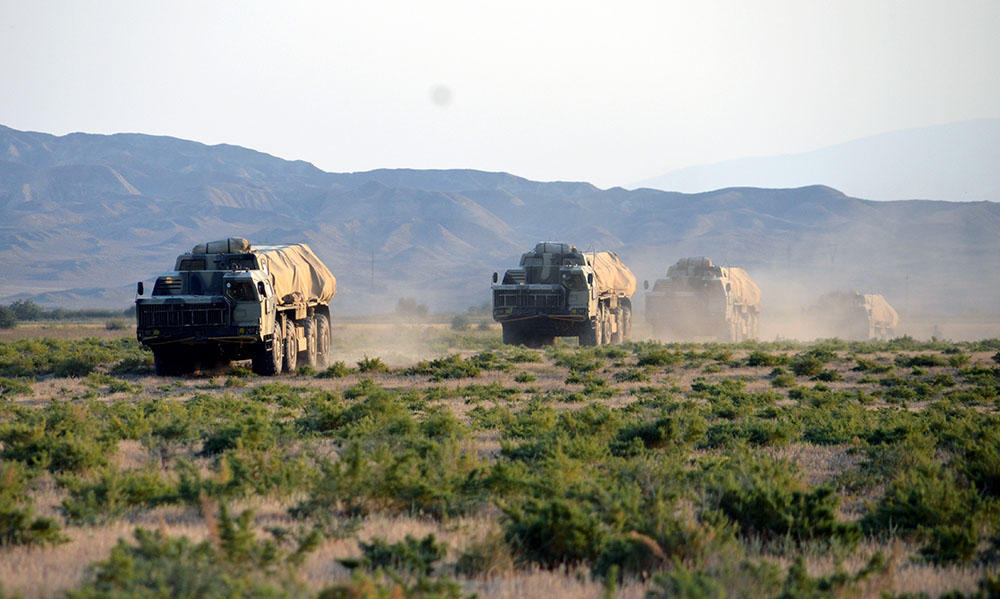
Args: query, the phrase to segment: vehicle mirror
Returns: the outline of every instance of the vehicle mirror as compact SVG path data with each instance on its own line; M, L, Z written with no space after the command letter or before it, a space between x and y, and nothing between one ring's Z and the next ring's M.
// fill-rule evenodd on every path
M643 288L646 290L650 289L649 288L649 284L648 280L644 280L643 284Z
M493 283L497 283L498 279L498 273L496 272L494 272L492 276L492 279Z
M264 298L267 294L266 295L266 290L263 282L259 281L257 284L257 287L260 297Z
M137 295L141 296L142 295L144 294L144 283L140 280L137 284Z
M592 285L593 283L593 275L592 273L588 273L588 277L587 278L588 284Z

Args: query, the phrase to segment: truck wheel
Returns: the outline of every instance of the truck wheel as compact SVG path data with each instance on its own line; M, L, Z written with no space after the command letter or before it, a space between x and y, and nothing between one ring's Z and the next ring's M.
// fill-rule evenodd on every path
M622 309L620 308L614 311L609 321L609 325L614 324L615 331L609 335L609 342L612 344L621 344L623 341L624 328L623 321Z
M620 323L621 329L621 342L626 342L630 339L631 329L631 309L627 306L623 306L621 310L621 319Z
M296 326L294 320L290 318L286 318L283 338L284 342L284 371L288 373L294 373L297 367L298 348L298 344Z
M590 323L583 325L583 332L578 337L579 346L594 346L599 345L600 332L601 326L595 321L590 322Z
M332 344L330 321L328 317L324 314L319 314L316 316L317 328L317 368L321 369L325 369L330 365Z
M255 373L266 376L271 376L280 373L283 365L283 341L281 322L276 317L272 337L271 348L268 349L266 343L261 343L252 361L252 369Z
M306 350L302 352L303 364L315 369L318 362L317 333L317 325L315 317L308 317L304 322L305 337L307 341Z

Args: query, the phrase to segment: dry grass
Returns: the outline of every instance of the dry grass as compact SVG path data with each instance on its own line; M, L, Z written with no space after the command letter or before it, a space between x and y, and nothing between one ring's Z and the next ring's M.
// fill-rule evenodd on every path
M152 376L122 376L143 389L139 394L118 393L100 400L159 398L183 401L198 393L242 393L261 385L277 382L339 393L367 378L383 388L402 391L442 386L454 392L458 387L495 383L522 391L508 400L487 401L475 404L458 397L437 401L467 423L474 406L517 405L539 391L581 391L583 384L565 384L569 369L555 365L548 356L541 362L516 363L508 372L485 371L477 378L429 382L426 376L401 375L400 368L445 354L429 345L428 338L447 330L447 325L363 324L337 322L334 328L336 358L352 366L365 356L379 357L395 370L385 373L356 373L334 380L283 374L269 379L249 378L244 389L227 388L220 373L174 379ZM8 592L19 592L27 599L53 596L80 583L90 562L106 557L119 538L129 538L137 525L200 541L210 537L210 528L196 507L164 507L133 513L109 525L65 528L69 543L46 548L0 547L0 578ZM359 555L357 542L379 537L391 541L432 533L450 549L443 569L447 574L459 555L470 545L497 530L499 516L495 507L475 516L442 521L376 514L363 520L354 538L328 540L308 557L300 572L303 580L313 590L347 580L350 574L336 560ZM894 557L891 572L861 596L877 597L879 591L940 593L955 589L971 591L984 573L983 567L940 567L910 561L917 547L868 544L841 562L830 554L806 555L810 573L830 573L841 565L852 571L862 567L867 557L878 550ZM786 399L788 390L771 387L770 368L720 365L718 372L705 372L709 359L694 367L685 364L643 369L650 381L615 383L612 374L636 365L631 353L621 367L608 360L598 374L608 380L614 396L600 400L610 407L624 407L640 398L636 391L645 386L678 387L682 394L689 392L696 378L716 381L737 377L744 379L749 392L776 391ZM543 570L534 568L510 570L474 579L458 577L467 591L491 598L545 597L553 599L601 596L604 586L580 569ZM822 485L857 467L862 458L848 445L820 446L796 442L783 447L763 449L773 457L795 463L807 485ZM0 341L45 336L67 339L87 337L120 338L123 331L108 331L101 325L58 325L22 326L0 332ZM33 395L12 398L20 405L35 406L82 397L91 390L84 380L48 377L34 382ZM293 499L258 498L233 505L235 509L254 508L258 527L297 525L287 514ZM159 457L138 441L120 441L111 458L114 465L128 471L159 461ZM33 495L38 513L57 517L64 494L50 477L41 479ZM835 369L844 379L826 384L830 388L876 390L876 385L860 382L867 374L853 371L854 361L843 356L826 367ZM494 460L500 451L500 435L496 430L476 431L470 446L484 459ZM619 588L619 597L643 597L650 584L632 581ZM316 441L309 448L318 455L336 455L338 448L332 441ZM865 498L857 498L841 507L844 519L856 519ZM991 352L971 354L970 363L991 364ZM549 404L558 409L580 409L590 402ZM533 382L519 383L514 379L521 372L535 376ZM730 361L745 360L748 350L734 350ZM891 364L893 353L865 357ZM806 386L816 384L801 376L796 383ZM951 368L929 368L930 373L955 371ZM786 566L788 559L762 554ZM465 356L475 352L466 348L454 349ZM871 410L888 405L877 400ZM199 463L208 475L208 462Z

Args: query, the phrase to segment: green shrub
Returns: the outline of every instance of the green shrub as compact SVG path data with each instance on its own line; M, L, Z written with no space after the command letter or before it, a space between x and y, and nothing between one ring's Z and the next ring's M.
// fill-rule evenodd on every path
M337 361L321 372L317 374L317 378L341 378L352 373L352 370L342 361Z
M529 500L518 506L505 508L504 538L520 559L549 568L595 560L607 539L606 533L592 510L566 499L555 498L544 500Z
M51 518L35 516L31 499L26 490L27 475L24 467L14 461L6 464L0 464L0 547L16 545L54 545L70 540L61 534L59 525Z
M826 363L812 352L806 352L795 356L790 362L790 366L795 375L800 376L815 376L822 372Z
M749 354L746 360L746 365L753 367L772 367L788 363L787 356L780 354L770 354L759 350L755 350Z
M54 364L52 372L56 377L67 377L76 378L83 377L94 371L96 363L89 359L81 357L72 357L61 360Z
M0 398L8 398L17 395L29 395L33 394L33 389L32 384L26 381L0 377Z
M714 505L735 522L744 533L761 535L766 539L790 538L798 542L814 539L853 545L860 541L860 529L855 523L842 523L837 520L839 498L830 487L822 487L805 490L786 465L766 459L754 459L745 455L720 466L710 473L708 494Z
M554 364L568 368L571 371L582 372L588 372L596 370L604 366L604 360L598 356L592 348L580 348L575 351L567 352L558 352L555 357Z
M60 483L69 490L69 495L62 503L62 511L68 522L75 524L97 524L120 518L130 509L138 507L150 507L178 501L179 497L176 486L163 478L155 470L145 470L121 472L112 468L105 468L100 472L95 480L89 481L72 475L62 477Z
M870 532L896 531L930 543L921 549L921 553L928 560L941 563L956 561L967 562L974 557L979 538L982 498L972 489L966 488L950 469L946 469L933 462L923 462L901 472L891 483L884 496L861 523Z
M647 599L724 599L730 596L727 590L715 576L700 570L691 571L678 563L674 569L657 574L653 581L653 586L646 595Z
M842 375L838 371L834 370L825 370L812 377L816 380L827 382L831 382L840 381L844 380Z
M789 568L782 593L776 599L798 599L807 597L818 599L861 596L867 580L885 573L889 566L882 553L876 552L862 568L852 575L848 573L841 567L833 574L827 576L811 577L808 573L802 556L798 556L795 561Z
M883 374L892 370L894 366L880 364L872 360L857 358L856 361L856 366L852 370L860 372L868 372L874 374Z
M519 383L527 383L534 382L538 379L533 375L526 372L521 372L516 375L514 380Z
M652 348L638 350L637 355L638 360L637 362L638 366L654 366L659 367L678 364L683 361L683 356L677 352L673 352L663 347L650 347Z
M476 364L475 359L464 359L458 354L453 354L446 357L436 359L429 361L421 361L404 371L406 375L430 375L430 381L438 381L446 379L474 377L479 375L481 371L480 366Z
M358 371L363 373L382 372L388 372L389 368L381 359L380 357L369 357L365 354L362 359L357 362Z
M613 375L614 380L619 383L624 382L645 382L649 381L649 376L642 370L635 368L630 368L625 370L617 372Z
M447 548L444 544L437 542L433 534L429 534L420 540L408 534L403 541L391 544L376 536L370 543L358 542L363 556L358 559L340 559L340 563L350 568L363 567L368 570L385 569L396 571L407 575L426 576L430 575L436 563L446 556Z
M933 354L921 354L913 355L897 354L894 359L894 363L900 367L934 367L947 366L948 362L941 356Z
M0 305L0 329L7 329L14 328L18 322L15 314L8 306Z
M251 513L246 511L234 521L223 508L218 519L218 544L208 540L195 544L186 537L168 537L162 531L134 530L134 545L121 538L106 560L97 561L91 565L87 579L76 589L65 592L69 599L125 598L130 597L167 597L208 599L234 597L307 597L311 594L304 585L295 578L295 571L304 556L316 548L319 538L314 534L296 537L296 548L284 549L273 540L258 541L250 527Z

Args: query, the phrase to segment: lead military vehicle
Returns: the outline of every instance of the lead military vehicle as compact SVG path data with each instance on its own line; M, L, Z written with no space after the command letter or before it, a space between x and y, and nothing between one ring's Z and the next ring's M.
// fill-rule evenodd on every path
M756 337L759 333L759 321L761 293L759 288L742 268L716 266L708 257L691 257L682 259L668 268L665 278L655 281L652 290L645 294L645 315L653 330L654 337L665 340L690 340L704 338L733 342ZM643 285L648 289L648 282Z
M613 252L582 252L572 245L564 243L542 242L521 257L519 268L507 270L499 284L497 272L493 274L493 318L501 323L504 343L537 346L551 344L556 336L576 336L581 345L598 345L606 343L620 343L627 339L631 326L631 297L636 287L636 279L632 273Z
M823 295L806 312L813 334L820 338L829 338L836 337L849 340L888 339L895 336L899 320L898 315L894 308L880 294L863 294L857 290L844 292L833 292Z
M156 374L162 375L181 374L229 360L251 359L254 372L265 375L294 371L300 360L313 367L326 368L330 358L331 336L329 303L336 293L336 279L306 244L252 247L245 238L231 238L199 245L177 257L173 271L157 277L150 297L136 299L137 339L153 351ZM144 295L141 281L137 288L138 296Z

